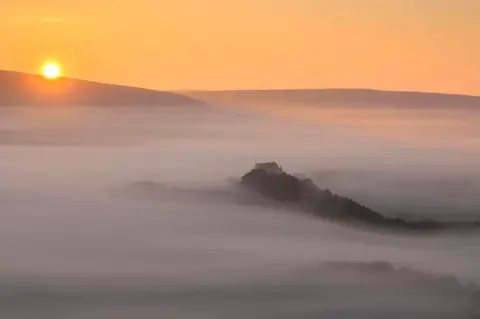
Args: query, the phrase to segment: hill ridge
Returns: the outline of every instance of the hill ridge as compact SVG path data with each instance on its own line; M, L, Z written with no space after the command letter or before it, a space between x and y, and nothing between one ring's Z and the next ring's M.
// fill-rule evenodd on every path
M48 80L37 74L32 74L15 71L0 70L0 106L22 106L45 105L67 105L90 106L163 106L198 105L204 105L205 103L191 97L176 92L164 91L129 86L117 84L105 83L82 79L78 79L66 77L62 77L55 80Z
M277 103L336 104L352 104L357 103L369 105L386 105L406 107L453 107L457 106L477 108L480 109L480 96L444 93L409 91L394 91L370 89L358 88L328 88L324 89L275 89L251 90L189 91L183 93L192 97L216 103L220 102L225 103L235 102L252 103L264 102L269 103Z
M190 93L263 93L286 92L290 93L311 92L349 92L394 93L403 93L425 95L454 96L463 97L480 98L480 96L478 95L455 93L439 92L426 91L404 90L394 90L380 89L356 87L328 87L326 88L286 88L264 89L233 89L211 90L179 90L174 92L185 94Z

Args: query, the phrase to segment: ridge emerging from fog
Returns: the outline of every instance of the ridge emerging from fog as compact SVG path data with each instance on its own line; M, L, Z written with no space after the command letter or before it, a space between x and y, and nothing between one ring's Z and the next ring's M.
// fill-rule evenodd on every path
M340 196L327 189L321 189L314 184L312 180L297 177L287 173L275 161L266 163L257 163L255 167L241 177L241 185L267 198L279 202L297 205L302 210L314 216L329 219L338 222L359 225L368 225L377 227L402 230L425 231L455 230L478 229L480 225L479 221L468 222L458 221L442 222L431 219L417 220L406 220L399 217L392 218L386 217L373 210L358 203L349 198Z

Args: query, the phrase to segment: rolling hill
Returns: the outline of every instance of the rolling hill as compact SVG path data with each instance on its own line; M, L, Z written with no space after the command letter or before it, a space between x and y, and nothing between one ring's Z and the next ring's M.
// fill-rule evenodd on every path
M480 97L474 96L434 93L389 91L384 91L364 89L296 89L294 90L243 90L221 91L195 91L183 93L192 97L214 103L227 104L241 104L245 105L260 104L295 104L310 105L347 106L351 105L360 106L378 106L411 107L446 108L458 106L464 108L476 108L480 109Z
M144 89L118 85L106 84L82 80L67 78L61 78L54 80L48 80L38 75L29 74L9 71L0 71L0 106L23 106L56 105L97 106L162 106L203 105L204 103L193 98L177 93Z

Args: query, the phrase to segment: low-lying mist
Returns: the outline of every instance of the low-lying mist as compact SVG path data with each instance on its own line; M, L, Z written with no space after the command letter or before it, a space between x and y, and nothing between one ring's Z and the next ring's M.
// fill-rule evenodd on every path
M347 128L335 121L313 121L303 116L289 116L250 109L207 106L195 108L25 108L0 110L0 166L3 174L0 183L0 249L2 256L0 263L0 316L7 318L218 318L463 318L478 313L479 296L467 283L480 284L478 234L446 234L419 236L379 233L345 227L291 212L285 207L261 205L238 199L232 192L232 181L251 169L256 162L275 160L289 171L313 178L318 185L354 199L385 214L425 215L439 217L480 216L480 177L472 157L479 149L453 147L450 143L415 143L381 131ZM118 190L137 181L152 181L178 190L147 197L130 196ZM393 270L365 270L357 263L386 262ZM444 276L453 276L461 287L433 285ZM353 265L353 270L349 268L322 266L332 262ZM480 137L470 130L470 139ZM421 129L429 129L426 120Z

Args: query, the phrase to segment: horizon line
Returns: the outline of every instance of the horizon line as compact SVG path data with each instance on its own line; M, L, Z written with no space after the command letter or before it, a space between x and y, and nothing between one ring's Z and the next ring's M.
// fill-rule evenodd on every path
M332 91L336 90L351 91L366 91L385 92L408 93L427 94L453 96L460 96L474 98L480 98L480 95L467 94L461 93L440 92L426 91L422 91L399 89L382 89L359 87L325 87L321 88L319 87L313 88L309 87L303 88L243 88L221 89L166 89L145 87L133 85L109 82L106 82L78 77L62 76L57 79L60 80L66 80L81 81L99 84L133 88L138 89L151 91L166 92L181 94L200 92L231 93L229 92L263 92L286 91ZM24 75L43 77L43 75L39 73L33 73L22 71L7 69L0 69L0 72L13 73Z

